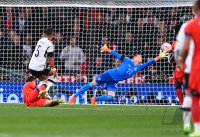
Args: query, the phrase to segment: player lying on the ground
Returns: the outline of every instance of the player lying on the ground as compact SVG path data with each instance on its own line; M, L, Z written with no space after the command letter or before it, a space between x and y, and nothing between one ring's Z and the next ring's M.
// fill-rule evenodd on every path
M61 100L51 100L47 99L45 95L46 93L46 89L47 85L45 84L43 84L39 87L37 87L35 82L36 78L33 76L29 76L26 81L25 85L23 87L23 98L24 104L25 106L36 107L52 107L58 105L60 104L58 103L65 103L65 100L59 99ZM38 97L38 96L40 92L41 98Z
M45 32L45 37L41 38L37 43L37 45L34 51L29 64L30 73L34 76L40 80L38 87L42 85L43 84L47 84L46 92L47 91L48 91L50 87L54 84L55 78L57 74L54 62L54 47L52 42L54 39L54 33L52 29L50 28L48 28ZM49 95L48 98L51 98ZM49 65L49 66L47 65L48 63ZM40 93L39 96L41 96Z
M116 68L108 70L98 76L95 81L92 82L83 86L78 92L71 97L68 103L71 104L75 101L76 97L84 93L89 89L95 86L106 83L107 85L108 95L105 95L97 97L92 97L91 101L92 105L96 105L96 101L108 101L112 100L115 95L116 89L115 85L120 81L125 80L131 77L137 73L139 71L154 63L162 58L167 57L168 53L165 51L159 53L161 54L154 59L151 59L147 62L144 64L139 64L142 63L142 57L143 56L139 55L134 56L132 60L130 58L123 56L119 54L115 51L114 50L110 50L105 44L101 49L102 52L106 52L110 53L115 57L121 61L121 65Z

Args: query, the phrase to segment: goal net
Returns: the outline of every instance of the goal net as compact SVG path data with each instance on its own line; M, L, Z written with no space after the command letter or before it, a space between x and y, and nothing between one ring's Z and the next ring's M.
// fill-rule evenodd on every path
M161 45L165 42L172 43L175 39L175 25L184 23L193 17L191 10L192 1L184 0L93 0L72 0L58 1L49 0L45 1L35 0L27 0L7 1L1 0L0 3L0 58L0 102L4 102L15 103L22 102L22 87L26 78L29 74L28 67L29 62L38 40L43 36L44 30L48 27L52 27L55 32L55 40L54 42L55 50L54 54L56 67L58 71L58 77L57 82L49 92L53 98L63 98L67 99L85 84L94 80L96 76L107 70L117 66L121 63L108 53L101 53L100 49L102 45L106 44L112 49L131 58L137 54L141 54L144 62L151 58L156 57L159 53ZM130 79L121 82L117 85L117 91L114 100L109 102L100 102L100 104L118 104L163 105L178 104L178 100L175 93L175 87L173 77L173 71L175 67L175 63L170 59L174 58L170 56L168 59L164 59L138 73ZM77 104L89 104L91 96L99 96L106 93L106 84L101 86L91 89L84 95L80 95L76 101Z

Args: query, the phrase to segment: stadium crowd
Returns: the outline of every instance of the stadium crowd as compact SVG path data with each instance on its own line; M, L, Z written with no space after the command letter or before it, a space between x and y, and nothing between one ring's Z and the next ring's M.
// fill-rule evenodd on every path
M14 70L19 70L24 73L28 73L28 64L37 42L43 35L44 30L48 27L52 27L55 31L55 39L54 43L55 47L55 60L59 75L72 74L73 75L79 74L86 75L89 82L96 75L101 73L110 68L117 66L120 62L107 53L101 53L100 48L102 45L107 44L109 48L113 49L124 55L131 57L136 54L141 54L143 57L143 62L154 57L159 53L161 45L165 42L172 43L175 39L174 28L177 24L181 24L186 21L192 18L190 7L178 7L148 8L130 8L126 9L110 8L85 8L63 7L32 7L23 8L21 7L0 7L0 48L1 80L9 80L12 78L5 74ZM168 82L168 78L173 75L172 72L175 66L173 63L169 63L169 59L157 63L141 73L137 75L145 76L145 83L164 83Z

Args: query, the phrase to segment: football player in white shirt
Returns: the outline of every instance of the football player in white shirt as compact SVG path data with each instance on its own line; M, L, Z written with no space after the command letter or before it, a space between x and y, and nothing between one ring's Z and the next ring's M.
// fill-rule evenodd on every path
M192 99L188 92L187 93L188 88L189 76L191 69L192 60L194 47L194 42L192 41L191 40L189 53L185 62L186 66L185 71L184 69L185 77L184 83L185 95L182 107L183 113L183 120L184 126L183 130L184 134L188 135L191 131L191 123L190 125L191 118L191 114L192 116L190 109L192 101ZM177 36L177 42L174 50L175 54L176 63L178 61L178 57L184 45L185 38L185 34L184 30L188 22L187 22L182 25L180 30Z
M45 32L45 37L41 38L38 42L29 64L29 69L31 74L40 80L40 82L38 86L40 86L43 84L47 84L47 87L45 91L40 91L39 95L40 97L45 94L54 83L56 75L57 75L56 69L54 63L54 47L52 42L54 39L54 33L52 29L51 28L47 28L47 29ZM47 96L48 98L48 93ZM49 97L50 99L50 96Z

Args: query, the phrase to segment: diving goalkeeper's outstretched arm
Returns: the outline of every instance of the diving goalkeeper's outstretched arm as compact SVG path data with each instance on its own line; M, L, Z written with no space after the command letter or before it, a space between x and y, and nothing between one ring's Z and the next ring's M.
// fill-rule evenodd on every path
M138 71L142 70L150 65L151 65L157 61L158 61L162 58L164 58L168 56L168 55L167 51L160 51L160 52L159 56L158 56L153 59L151 59L145 63L140 65L137 64L140 64L142 62L142 58L141 55L137 55L133 57L134 65L139 65L136 67L138 67L137 71ZM110 53L116 58L122 61L126 60L127 59L131 60L130 59L130 58L124 56L119 54L115 51L114 50L110 50L105 44L101 49L101 52L106 52Z

